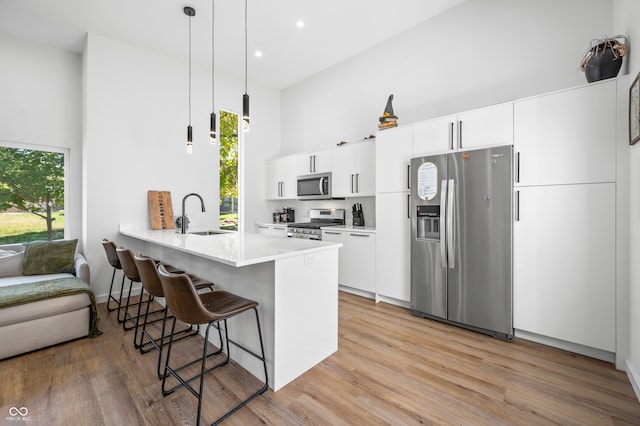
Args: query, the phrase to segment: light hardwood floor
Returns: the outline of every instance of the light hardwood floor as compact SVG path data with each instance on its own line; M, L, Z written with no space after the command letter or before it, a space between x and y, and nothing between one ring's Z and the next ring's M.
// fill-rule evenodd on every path
M503 424L541 425L546 424L640 425L640 405L624 373L616 370L611 364L519 339L507 343L486 336L413 316L405 309L341 293L339 299L339 351L276 393L269 390L226 421L227 425L282 424L301 425L438 424L490 425ZM0 361L0 424L21 425L151 425L194 424L196 401L184 388L163 399L155 372L156 352L140 355L132 346L133 331L124 332L115 322L115 313L106 313L104 305L99 305L101 336L94 339L83 339ZM244 395L258 382L234 363L206 376L203 424L209 424L234 403L237 394ZM180 342L178 356L196 356L200 346L198 339ZM7 419L11 407L28 407L30 423Z

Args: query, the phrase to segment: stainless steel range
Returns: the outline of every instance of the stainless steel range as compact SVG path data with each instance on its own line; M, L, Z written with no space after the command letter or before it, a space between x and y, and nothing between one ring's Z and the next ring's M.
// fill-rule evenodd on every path
M288 231L287 235L291 238L298 238L318 240L322 239L321 227L330 226L345 225L345 209L310 209L310 221L308 222L290 223L287 227Z

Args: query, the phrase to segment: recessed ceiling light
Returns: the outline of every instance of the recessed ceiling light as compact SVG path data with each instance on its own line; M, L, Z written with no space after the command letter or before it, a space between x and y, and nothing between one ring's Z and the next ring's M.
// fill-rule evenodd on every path
M259 58L262 57L262 52L260 51L255 51L254 53L255 57Z
M304 21L300 20L299 19L296 23L296 27L299 28L303 28L305 25Z

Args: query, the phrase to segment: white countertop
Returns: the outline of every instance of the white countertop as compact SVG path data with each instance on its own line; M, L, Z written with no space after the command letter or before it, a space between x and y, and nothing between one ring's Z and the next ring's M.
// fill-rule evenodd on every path
M343 247L340 243L302 239L283 238L267 236L255 233L247 233L229 232L222 234L212 235L178 234L173 229L167 230L151 230L125 224L120 224L120 234L135 238L233 266L238 267L267 262L285 258L303 255ZM195 229L190 232L199 230Z

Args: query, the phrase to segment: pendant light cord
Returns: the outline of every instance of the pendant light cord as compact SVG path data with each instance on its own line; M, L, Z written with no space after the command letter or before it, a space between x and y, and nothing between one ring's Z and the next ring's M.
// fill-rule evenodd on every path
M215 52L215 28L214 24L216 15L215 10L215 0L211 0L211 110L215 115L216 109L215 102L214 100L216 96L216 86L214 82L215 77L215 73L214 69L216 60L214 56Z
M245 0L245 30L245 95L247 92L247 85L248 73L248 69L247 62L248 64L247 55L248 48L247 37L247 0Z
M189 16L189 85L188 83L189 88L189 92L188 97L189 101L189 105L188 109L189 113L189 126L191 126L191 16Z

